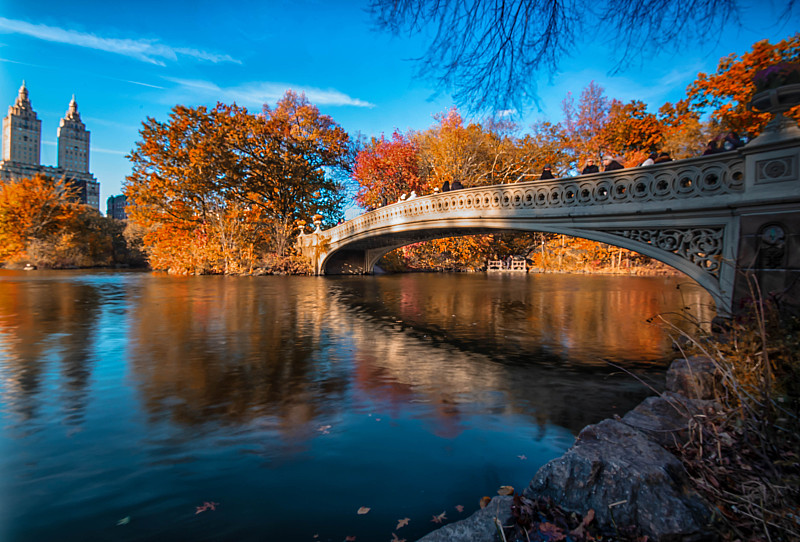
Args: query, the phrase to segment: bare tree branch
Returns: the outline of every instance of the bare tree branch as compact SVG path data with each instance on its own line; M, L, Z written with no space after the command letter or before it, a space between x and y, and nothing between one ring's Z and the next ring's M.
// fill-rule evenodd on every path
M418 76L435 79L438 91L450 92L459 104L474 112L495 112L512 109L519 111L537 101L537 79L555 73L563 56L576 52L578 44L595 39L607 40L615 50L613 73L618 72L633 61L645 62L647 53L668 50L678 53L690 47L718 42L722 27L741 24L740 0L612 0L599 4L591 0L371 0L369 10L377 28L398 35L430 32L431 38L424 53L417 60ZM791 0L787 3L767 0L767 7L786 18L795 14L800 0Z

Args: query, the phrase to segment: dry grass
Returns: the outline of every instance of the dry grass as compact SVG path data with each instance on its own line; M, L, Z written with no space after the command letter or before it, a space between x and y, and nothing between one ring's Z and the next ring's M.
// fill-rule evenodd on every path
M714 416L696 417L690 421L691 439L672 450L683 462L697 489L719 512L720 535L725 540L760 540L777 541L800 540L800 320L782 313L777 306L768 302L753 303L748 313L733 321L722 335L684 335L685 355L703 355L714 361L719 382L715 392L718 407Z

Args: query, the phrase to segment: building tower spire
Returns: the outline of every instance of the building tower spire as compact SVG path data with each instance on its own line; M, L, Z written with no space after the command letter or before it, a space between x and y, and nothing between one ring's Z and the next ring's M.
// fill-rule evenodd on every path
M76 100L74 93L70 102L68 108L67 112L64 119L80 122L81 121Z
M33 166L40 166L41 123L33 109L30 101L26 82L23 80L14 104L8 108L8 113L3 122L3 160Z
M89 174L89 158L90 134L81 120L74 94L73 95L64 118L61 119L57 134L58 144L58 166L68 171Z

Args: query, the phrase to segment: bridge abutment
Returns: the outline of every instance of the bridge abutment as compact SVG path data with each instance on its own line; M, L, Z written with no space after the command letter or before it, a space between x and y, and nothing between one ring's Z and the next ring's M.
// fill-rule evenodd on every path
M732 308L735 313L759 296L779 302L782 307L796 314L800 314L800 132L795 125L781 132L768 134L755 140L742 151L746 161L746 191L749 197L737 211L739 218L739 237L736 274L732 299Z

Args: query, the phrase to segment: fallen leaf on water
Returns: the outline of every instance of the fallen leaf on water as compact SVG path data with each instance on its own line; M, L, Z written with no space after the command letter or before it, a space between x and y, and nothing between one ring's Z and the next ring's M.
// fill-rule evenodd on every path
M501 486L498 490L498 495L513 495L514 493L514 488L511 486Z
M202 512L204 512L210 510L214 511L219 503L206 501L202 506L200 506L196 507L196 515Z
M432 522L441 524L446 518L445 512L442 512L441 514L433 516Z
M329 429L333 426L329 425L324 425L317 428L317 431L321 432L323 434L329 434Z
M130 516L126 516L126 517L119 520L116 525L119 526L128 524L130 521Z
M348 535L345 539L346 542L353 542L356 540L356 536L352 535Z
M406 542L406 539L401 539L398 537L397 537L396 533L392 533L392 540L389 542Z
M528 458L524 455L518 455L517 457L521 460L525 460Z
M464 511L464 506L462 505L456 505L455 507L458 512L461 513Z
M371 509L367 507L360 507L357 512L359 515L363 515L368 513Z
M398 523L396 529L399 529L405 526L407 526L410 520L410 518L406 518L408 517L398 520Z
M484 508L490 503L491 499L491 498L487 496L483 496L480 501L480 506L482 510Z

